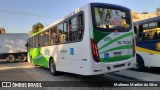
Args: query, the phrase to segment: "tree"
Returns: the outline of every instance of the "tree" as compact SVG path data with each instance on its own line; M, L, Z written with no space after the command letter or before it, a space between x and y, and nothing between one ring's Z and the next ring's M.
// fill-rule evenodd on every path
M39 27L38 26L34 24L32 27L32 33L35 33L39 31Z
M157 11L160 11L160 8L156 8Z
M35 29L36 25L35 24L32 26L32 30Z
M38 22L38 23L33 25L32 28L32 33L40 32L39 31L39 30L44 28L44 25L42 23Z
M38 22L36 25L40 28L44 28L43 24Z
M157 17L158 16L160 16L160 8L156 8Z

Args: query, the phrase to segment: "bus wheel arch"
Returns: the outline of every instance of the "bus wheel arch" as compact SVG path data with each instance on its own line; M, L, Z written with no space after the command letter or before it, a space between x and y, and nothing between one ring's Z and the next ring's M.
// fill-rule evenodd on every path
M49 62L49 68L50 72L53 76L57 76L58 74L57 70L56 69L55 61L54 61L53 57L50 57Z
M145 71L146 67L145 66L144 59L138 54L136 54L136 59L137 57L136 61L137 59L137 65L139 70L141 71Z

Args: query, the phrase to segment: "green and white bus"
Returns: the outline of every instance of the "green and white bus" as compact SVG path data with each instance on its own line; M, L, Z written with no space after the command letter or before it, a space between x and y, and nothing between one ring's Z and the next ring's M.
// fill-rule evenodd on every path
M49 68L52 75L57 75L57 71L73 73L83 75L97 75L117 71L134 67L136 65L134 36L134 32L132 22L131 14L129 9L125 7L116 5L101 3L89 3L74 11L74 12L63 18L44 28L43 31L30 37L28 40L28 61L36 65L39 65L44 67Z

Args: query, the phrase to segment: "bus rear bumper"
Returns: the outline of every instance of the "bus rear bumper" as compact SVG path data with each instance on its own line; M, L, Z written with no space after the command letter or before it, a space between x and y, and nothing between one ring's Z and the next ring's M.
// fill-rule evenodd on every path
M90 70L93 70L88 73L82 74L85 75L97 75L109 73L118 71L126 69L132 68L136 66L136 59L134 58L133 58L126 60L117 62L105 63L104 62L98 63L92 63L91 67L92 65L92 69Z
M136 59L135 58L131 58L131 59L123 61L110 63L103 63L102 65L102 69L103 73L108 73L122 70L132 68L136 66Z

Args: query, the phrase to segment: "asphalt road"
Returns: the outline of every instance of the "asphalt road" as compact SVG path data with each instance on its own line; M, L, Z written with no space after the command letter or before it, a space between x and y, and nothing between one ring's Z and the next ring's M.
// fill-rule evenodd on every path
M34 66L31 64L27 62L23 62L7 63L2 63L1 61L0 66L0 81L138 81L136 80L144 81L142 80L147 81L160 80L160 74L157 70L156 74L155 72L141 72L134 70L123 70L119 72L95 76L83 76L74 74L66 73L62 73L58 76L52 76L49 71L48 69L38 66ZM122 90L126 89L135 90L135 86L134 88L132 87L94 87L53 87L47 88L49 87L46 87L42 88L24 88L22 89L25 90L31 89L36 90L67 90L88 90ZM149 89L156 90L160 90L160 87L136 87L136 89L141 90L151 90ZM17 89L21 90L22 88L0 88L0 90L9 90L7 89L17 90ZM87 82L84 82L84 84L87 84Z

